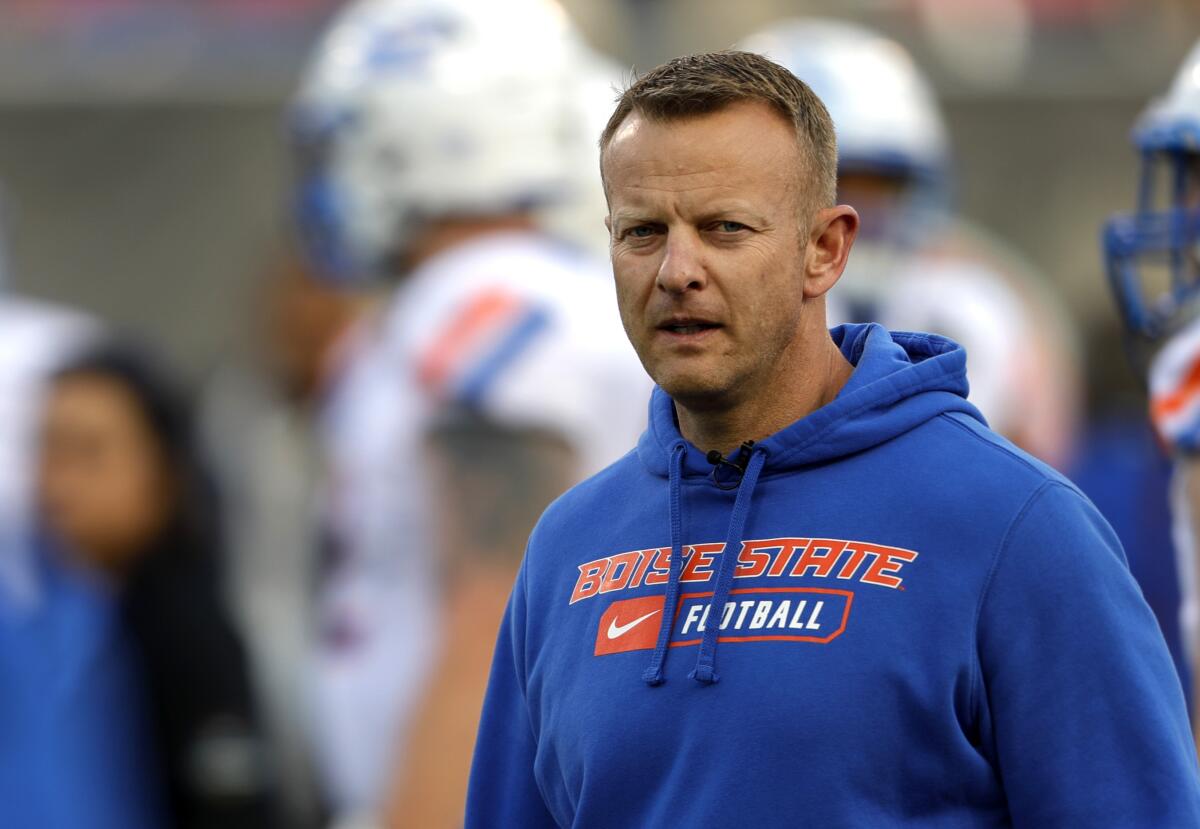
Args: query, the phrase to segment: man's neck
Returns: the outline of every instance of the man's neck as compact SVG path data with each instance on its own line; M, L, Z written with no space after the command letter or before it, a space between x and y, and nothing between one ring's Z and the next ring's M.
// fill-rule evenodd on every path
M854 368L823 329L816 348L802 360L803 366L789 382L768 384L726 408L691 409L676 402L676 410L682 435L697 447L705 451L716 449L727 455L747 440L761 441L833 400L852 374Z

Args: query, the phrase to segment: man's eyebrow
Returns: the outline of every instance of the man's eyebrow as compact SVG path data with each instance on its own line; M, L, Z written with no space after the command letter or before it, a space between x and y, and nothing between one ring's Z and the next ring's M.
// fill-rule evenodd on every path
M763 223L767 220L763 214L750 205L743 202L729 201L704 206L693 214L694 220L702 222L710 221L731 215L737 215L754 222ZM641 209L634 207L617 208L612 214L613 223L633 221L662 221L652 209Z
M697 215L697 221L702 222L724 219L731 216L742 218L751 223L758 224L766 224L766 218L762 213L743 203L731 203L708 206Z
M652 218L648 211L627 208L614 211L612 217L613 224L632 222L646 222L659 221L658 219Z

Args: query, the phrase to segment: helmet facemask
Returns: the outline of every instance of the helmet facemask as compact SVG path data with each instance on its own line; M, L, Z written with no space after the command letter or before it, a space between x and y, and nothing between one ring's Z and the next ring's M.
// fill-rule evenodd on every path
M1195 316L1200 298L1200 153L1182 149L1145 149L1143 153L1138 208L1135 213L1114 216L1104 229L1104 244L1109 280L1123 318L1130 332L1147 340L1159 340L1178 330Z

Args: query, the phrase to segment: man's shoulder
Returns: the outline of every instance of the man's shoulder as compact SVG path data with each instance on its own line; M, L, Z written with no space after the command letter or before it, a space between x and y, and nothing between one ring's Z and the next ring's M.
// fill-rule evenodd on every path
M903 507L903 525L938 549L973 550L972 554L947 558L971 567L980 564L991 568L999 560L1058 562L1061 567L1108 567L1114 560L1109 553L1120 548L1104 518L1086 496L1064 475L994 432L976 418L966 413L948 412L935 417L894 441L882 466L892 471L887 503ZM1032 576L1045 571L1040 564L1030 570ZM919 541L909 545L920 549Z
M951 499L983 507L987 505L1001 513L1010 513L1021 508L1036 492L1052 483L1086 500L1074 484L1054 468L1017 446L976 419L964 413L950 412L935 417L914 433L913 438L929 441L921 465L934 481L954 481L954 487L948 491Z

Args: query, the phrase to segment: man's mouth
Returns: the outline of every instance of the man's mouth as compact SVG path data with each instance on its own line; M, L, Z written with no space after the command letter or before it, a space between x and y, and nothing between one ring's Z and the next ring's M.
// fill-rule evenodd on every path
M675 320L669 320L658 325L658 330L681 336L695 335L721 327L718 323L701 320L689 319L679 319Z

